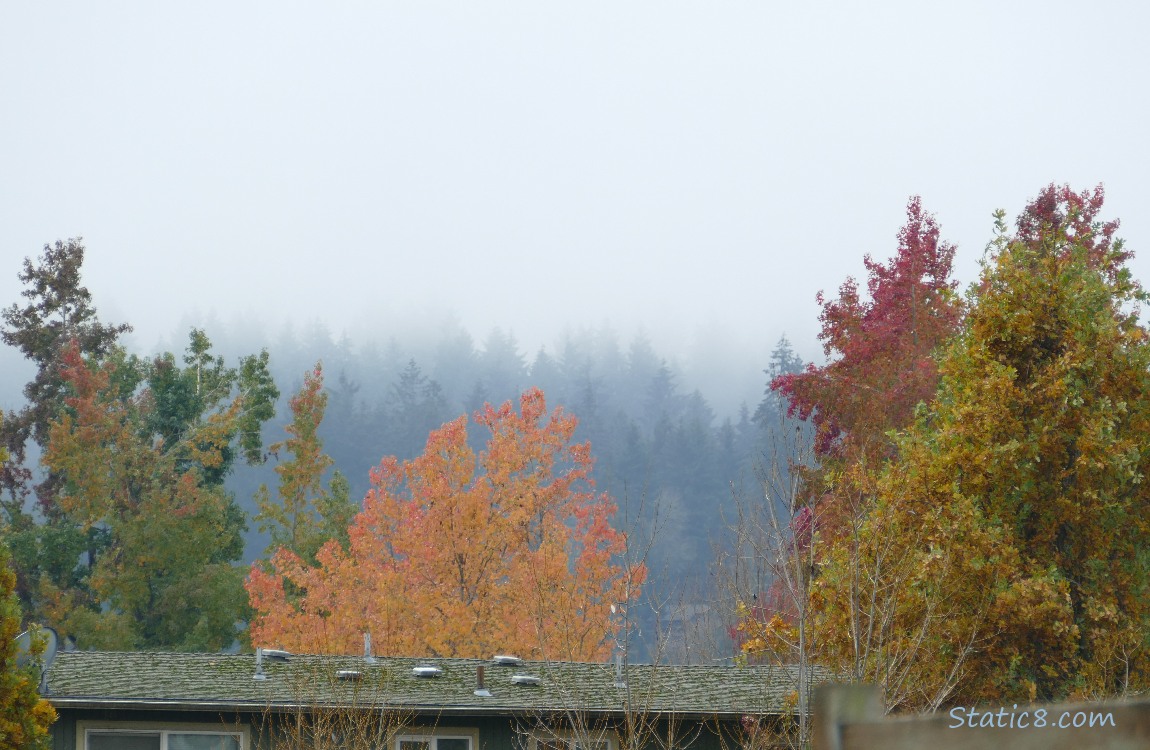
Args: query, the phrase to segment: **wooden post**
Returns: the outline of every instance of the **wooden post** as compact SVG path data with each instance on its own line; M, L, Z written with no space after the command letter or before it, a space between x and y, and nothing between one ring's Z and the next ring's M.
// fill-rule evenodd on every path
M814 692L814 706L812 734L812 750L843 750L842 737L842 725L850 722L868 722L882 719L884 710L881 693L876 686L855 684L825 684L817 687Z

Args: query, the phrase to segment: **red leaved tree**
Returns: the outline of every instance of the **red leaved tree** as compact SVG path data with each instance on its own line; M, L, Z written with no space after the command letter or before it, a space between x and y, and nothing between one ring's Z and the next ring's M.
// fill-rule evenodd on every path
M849 278L841 285L837 300L825 300L820 291L817 300L822 305L820 337L829 364L777 377L770 386L788 400L790 413L812 421L815 427L815 450L821 469L805 472L805 496L812 507L818 502L818 524L826 531L840 530L874 492L873 481L884 462L896 454L891 434L911 425L917 404L932 401L938 382L938 368L934 356L939 347L959 331L964 307L950 275L955 246L940 240L940 230L932 214L925 212L917 195L908 201L906 223L898 232L898 251L886 265L866 256L868 299L861 298L856 280Z
M256 615L251 625L253 642L305 651L354 653L361 646L363 633L370 630L378 651L389 654L485 657L504 651L551 659L598 660L607 657L619 626L611 619L611 606L637 598L646 568L623 563L627 538L610 524L616 508L607 496L594 494L590 445L571 443L577 420L560 409L548 413L542 391L534 388L522 395L518 413L509 402L496 409L489 405L475 415L475 422L491 431L485 450L477 456L467 443L467 418L463 416L430 433L424 454L403 464L389 456L371 473L374 486L352 524L348 550L331 541L320 549L315 568L281 548L265 566L254 566L246 586Z
M877 571L865 566L859 536L862 525L873 513L883 467L898 451L892 434L911 425L917 404L932 401L939 379L934 352L959 330L963 306L950 277L954 246L941 241L937 223L915 196L907 204L907 221L898 234L898 251L887 264L864 258L869 277L864 298L855 279L846 279L834 301L819 295L822 343L829 364L775 377L770 387L789 401L789 415L812 421L815 429L813 452L800 445L772 447L776 454L764 483L766 501L759 513L741 519L740 540L768 570L772 583L750 603L742 597L735 636L745 656L800 666L818 662L859 678L875 676L863 669L873 648L867 627L891 611L888 602L847 596L830 604L841 617L837 631L824 627L826 599L822 597L828 562L843 556L849 569L848 592L860 593L859 582ZM898 651L892 672L923 653L915 643ZM933 597L924 610L932 617L939 609ZM797 699L802 704L807 685L800 680ZM902 682L891 678L892 692L904 690ZM808 726L802 725L798 745L806 741Z
M958 330L963 308L950 272L955 246L941 241L934 217L923 210L919 196L907 202L907 223L898 233L899 246L896 255L885 266L866 255L869 301L861 298L856 280L849 278L840 287L838 300L825 301L821 292L817 299L822 308L820 337L829 363L821 368L810 364L803 373L780 375L771 387L788 398L792 412L812 420L817 428L816 450L821 457L855 457L871 448L884 458L891 454L887 432L910 424L916 404L932 399L938 382L937 367L931 353Z

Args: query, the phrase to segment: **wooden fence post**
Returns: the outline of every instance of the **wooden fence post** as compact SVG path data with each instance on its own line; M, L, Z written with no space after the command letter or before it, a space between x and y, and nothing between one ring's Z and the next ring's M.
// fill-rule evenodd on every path
M880 690L873 685L851 684L825 684L817 687L814 692L814 705L812 735L812 750L843 750L842 739L842 725L849 722L865 722L881 720L885 714Z

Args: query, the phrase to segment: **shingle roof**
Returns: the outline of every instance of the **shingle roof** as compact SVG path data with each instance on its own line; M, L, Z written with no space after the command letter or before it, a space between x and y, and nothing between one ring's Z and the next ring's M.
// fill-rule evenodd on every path
M615 666L599 663L525 662L518 666L502 666L486 660L377 657L374 665L355 657L292 655L287 662L264 659L265 680L255 680L256 660L253 654L198 654L142 652L66 652L58 654L47 676L46 695L56 706L96 706L260 709L320 704L355 705L385 705L416 713L521 714L537 711L574 710L608 713L622 712L626 700L636 710L694 715L735 715L788 712L786 697L795 691L798 676L793 668L716 666L628 665L624 668L626 688L616 687ZM412 668L423 665L438 666L443 675L431 678L414 676ZM491 697L475 696L477 667L485 666L485 685ZM539 686L513 684L512 675L534 675L540 678ZM359 680L337 679L337 670L357 670Z

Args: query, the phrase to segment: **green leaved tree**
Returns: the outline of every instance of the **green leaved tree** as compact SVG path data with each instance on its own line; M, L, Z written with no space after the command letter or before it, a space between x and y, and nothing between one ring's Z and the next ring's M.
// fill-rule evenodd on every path
M276 466L275 470L279 477L277 499L273 500L266 484L260 487L256 496L259 512L256 517L260 530L271 533L271 542L266 551L269 556L279 549L288 550L310 565L316 565L316 553L329 539L336 539L344 550L348 545L348 529L359 508L349 497L349 483L339 471L335 471L328 487L323 487L323 476L334 462L324 451L318 432L325 413L328 397L323 388L322 366L318 363L312 372L306 374L302 388L291 400L292 422L284 428L290 437L270 447L274 455L286 449L291 455L290 459Z
M99 359L112 353L120 335L131 330L129 325L106 325L99 320L88 289L82 283L81 273L85 249L80 237L46 246L36 262L26 257L19 278L24 285L25 305L13 304L0 312L0 342L17 348L38 370L23 390L28 405L8 415L0 429L0 444L8 451L0 466L0 522L5 523L16 576L16 592L26 613L38 611L40 583L45 581L56 587L82 586L83 571L74 564L81 554L101 542L97 533L84 533L66 517L57 503L62 478L49 470L35 483L26 450L32 442L42 450L47 446L50 426L61 410L68 390L62 375L62 354L67 343L73 340L83 355ZM36 513L31 512L29 500L34 496Z
M202 331L193 330L182 369L168 353L147 364L116 351L104 359L85 358L74 343L64 348L62 375L69 392L63 411L52 424L43 462L60 477L59 507L83 533L100 541L88 548L79 567L84 577L74 586L57 586L51 581L41 581L42 608L51 623L86 647L121 649L156 648L209 651L230 646L235 636L235 625L245 611L242 570L234 565L242 556L246 516L222 484L238 457L260 462L259 425L272 415L278 393L267 370L267 352L244 359L237 370L210 354L210 343Z

